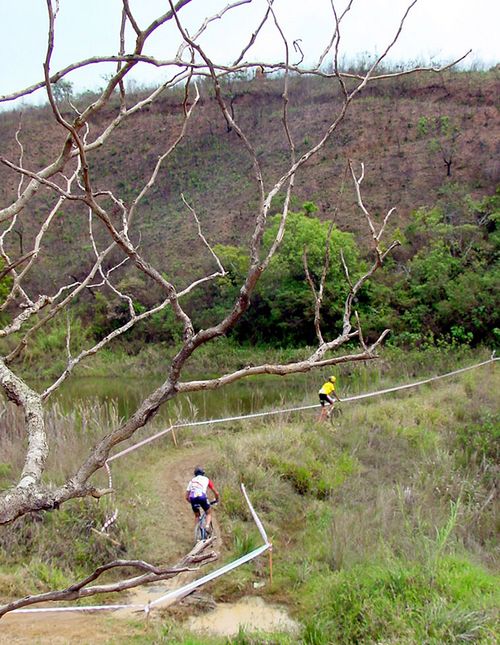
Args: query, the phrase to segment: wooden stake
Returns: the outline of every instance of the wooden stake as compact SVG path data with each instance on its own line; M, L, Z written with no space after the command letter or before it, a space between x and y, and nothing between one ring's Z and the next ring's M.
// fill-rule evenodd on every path
M176 430L172 429L171 433L175 447L177 447L177 442L176 438L175 431Z
M91 530L96 534L101 537L106 539L113 543L115 546L120 547L122 546L121 543L115 540L108 535L108 534L100 532L100 531L92 527L91 526Z
M273 568L272 549L272 543L269 549L269 563L270 581L271 586L273 583Z

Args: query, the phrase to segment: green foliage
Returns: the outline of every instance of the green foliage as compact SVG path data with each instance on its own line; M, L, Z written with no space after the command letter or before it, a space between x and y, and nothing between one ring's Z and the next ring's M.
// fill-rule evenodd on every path
M0 305L5 302L5 300L10 292L12 286L13 280L12 276L9 272L7 275L3 277L0 281ZM5 265L3 260L0 259L0 271L2 271Z
M44 370L58 371L65 365L67 354L67 343L69 338L72 355L78 354L84 346L88 339L89 333L82 319L73 312L66 318L55 318L34 334L21 356L25 368L30 370L31 378L45 376ZM18 334L9 339L10 344L19 342L23 330ZM39 321L34 317L31 321L32 325ZM68 327L71 331L68 337Z
M500 341L500 329L497 325L500 239L500 188L495 195L475 201L459 184L447 183L441 188L439 201L433 208L421 208L416 211L406 229L396 235L405 243L398 255L386 259L382 270L363 286L354 304L362 320L365 337L370 340L388 327L393 331L389 342L407 346L449 343L453 346L483 342L495 345ZM318 287L322 271L329 225L313 215L316 209L314 202L304 202L302 212L290 212L283 241L255 289L250 307L230 335L235 342L290 347L314 344L314 299L305 277L303 254L306 249L308 267L314 283ZM228 314L237 299L251 261L245 248L218 244L215 249L228 273L223 278L207 284L203 293L193 292L183 303L198 328L207 328ZM354 281L367 266L351 235L333 228L330 241L330 262L321 314L323 331L331 336L339 332L348 287L340 261L341 249ZM95 292L92 297L80 302L72 336L81 341L90 336L95 340L124 324L129 318L128 304L112 295ZM129 354L137 354L145 343L163 342L173 346L179 342L183 331L168 306L129 330L119 341ZM143 279L124 277L118 286L132 298L136 314L152 304L153 294ZM53 351L63 343L64 325L57 323L58 331L39 336L39 346L30 351ZM279 227L280 215L270 216L263 240L263 253L268 249ZM28 364L34 364L27 352Z
M302 204L302 209L305 215L310 216L314 213L318 211L318 207L317 206L314 202L310 201L307 201Z
M256 288L251 307L232 334L239 342L271 343L283 346L302 345L314 342L314 299L306 280L303 259L304 249L306 249L309 271L318 287L323 267L329 224L311 215L318 208L311 201L303 204L304 212L288 214L287 226L283 240ZM198 327L203 327L213 324L232 307L249 266L249 257L244 249L232 246L216 245L215 250L227 272L226 276L207 288L204 298L204 308L191 303L190 310ZM364 265L359 260L359 254L352 235L338 230L334 227L330 238L330 268L325 289L324 306L322 311L325 327L338 326L343 303L347 290L340 258L341 248L354 280ZM269 225L264 234L264 253L269 249L277 233L281 215L275 215L269 219Z
M36 560L30 562L29 571L31 577L38 582L39 586L48 590L64 589L70 585L72 581L67 571L66 573L56 565Z
M472 462L479 463L489 463L493 466L500 462L500 415L486 414L480 423L466 424L459 427L457 431L457 445L461 452L463 462L468 465Z
M398 274L393 265L372 284L368 293L373 310L371 324L380 329L383 323L395 330L396 342L414 341L421 344L426 338L434 342L439 338L455 345L482 342L497 342L495 330L499 305L498 288L500 281L498 220L500 205L500 193L476 202L454 185L449 185L443 193L441 203L433 209L420 209L413 214L412 220L405 232L412 255L408 260L405 272Z
M495 628L494 608L498 603L498 578L487 571L498 545L493 502L486 503L494 488L493 476L498 457L498 418L494 414L500 373L495 365L413 391L411 397L402 394L345 406L340 426L334 433L328 424L315 423L311 411L275 420L246 422L243 432L225 429L204 438L203 451L210 456L210 470L221 490L223 502L217 512L228 560L251 550L261 542L238 486L243 481L274 545L274 582L259 589L258 594L293 607L294 616L305 624L304 631L289 642L316 643L443 643L464 642L491 643ZM8 596L71 582L95 565L122 555L107 541L94 538L90 526L100 526L104 518L103 501L71 502L61 510L18 521L0 534L0 590ZM158 487L159 473L176 469L177 459L186 462L188 443L180 450L151 448L131 462L125 461L115 474L121 520L114 529L133 551L133 556L156 562L159 528L164 528L164 483ZM394 385L412 376L417 380L434 372L461 367L485 357L469 349L443 347L421 352L406 353L399 349L386 350L380 361L352 366L340 378L343 390L350 394ZM253 593L253 581L267 578L267 559L262 558L215 583L213 593L225 600ZM189 635L161 622L168 642L189 642ZM253 354L241 352L242 364ZM165 541L176 542L167 530ZM222 342L216 351L224 355ZM216 353L205 358L212 362Z
M29 515L19 519L12 526L0 528L0 554L3 565L16 565L22 563L30 578L28 585L35 585L38 590L51 590L64 588L78 576L88 575L90 570L109 560L123 556L123 549L106 540L97 536L91 531L91 527L101 528L106 516L104 508L89 500L72 501L59 511L51 513Z
M429 149L432 153L440 153L447 168L447 176L451 176L451 168L456 148L457 140L461 133L457 124L448 115L442 115L438 117L429 117L423 116L419 118L417 125L417 135L419 138L430 137L428 145Z
M419 118L417 125L417 130L418 136L423 137L427 135L429 131L429 120L427 117L423 116Z
M233 557L238 558L243 556L260 546L261 540L260 536L256 531L252 532L247 532L241 525L236 525L233 531Z
M240 627L238 634L236 636L228 638L224 645L292 645L297 642L296 637L285 634L274 634L255 632L251 629L249 634L244 628Z
M438 386L415 391L411 398L402 395L346 408L339 428L336 432L305 417L300 423L281 422L252 427L221 442L216 475L233 505L239 480L247 481L256 508L274 542L274 585L267 593L296 604L296 616L304 622L300 643L373 643L378 642L439 643L466 642L490 643L495 627L495 607L498 603L498 578L486 569L497 544L495 514L491 500L493 464L498 462L498 426L490 411L494 409L499 373L495 366ZM470 350L446 347L410 354L395 349L386 353L383 363L369 365L367 378L343 379L343 389L355 385L365 391L390 385L384 380L393 368L419 379L429 372L452 370L457 353L470 354ZM254 531L250 518L237 512L229 521L236 533ZM322 480L328 481L328 493L323 495ZM464 459L464 451L470 449L469 459ZM474 545L471 554L466 551L467 545Z
M315 577L303 592L304 613L310 616L306 623L304 642L313 644L328 643L344 644L385 642L430 643L446 643L470 641L488 643L493 623L492 607L495 600L496 579L465 561L442 560L433 576L424 565L413 564L396 559L384 564L364 563L349 570L330 573Z
M300 461L290 461L277 456L270 459L269 465L278 472L280 477L291 483L295 492L300 495L310 495L320 500L329 498L335 486L339 486L355 469L355 463L349 455L345 454L337 455L335 466L330 467L315 454L310 451L305 451Z
M73 85L70 81L63 79L59 79L57 82L52 84L51 86L54 98L57 103L61 103L64 101L71 101L73 94Z
M498 288L500 281L499 252L500 190L493 196L474 201L458 184L449 183L442 187L439 203L435 207L417 209L405 231L396 236L406 242L398 260L387 258L381 271L360 290L355 304L363 323L365 335L369 340L388 327L393 331L390 343L413 345L449 343L453 346L482 342L497 343L500 338L496 313L499 307ZM283 241L255 291L250 308L231 335L236 341L287 346L313 344L314 299L305 277L303 254L306 248L308 265L314 283L318 285L323 267L328 225L312 215L314 203L306 202L301 213L290 213ZM333 228L330 244L330 265L322 310L322 329L335 334L339 328L347 286L339 258L342 249L353 281L363 270L365 265L351 235ZM207 288L203 307L191 305L192 313L198 326L203 327L212 324L231 309L249 265L248 255L241 247L219 245L216 250L228 272L227 276ZM264 237L264 250L269 247L278 229L280 215L270 218ZM445 131L449 124L442 122L440 126Z
M263 338L274 338L282 344L311 344L314 340L313 328L314 308L314 300L309 286L306 281L303 260L304 249L306 250L308 267L312 278L318 288L323 267L329 224L301 213L290 213L288 217L287 228L282 242L259 286L254 305L260 315L258 334ZM330 267L325 287L324 306L322 311L325 330L338 325L343 301L347 288L340 259L341 249L354 278L359 273L358 252L352 235L341 232L334 228L330 240ZM280 222L280 216L274 216L270 221L264 236L264 248L269 247L277 232Z
M98 340L124 325L130 320L129 304L111 293L107 294L96 291L91 301L80 302L78 306L78 314L86 324L88 333L94 340ZM130 354L137 354L146 343L155 343L166 342L174 345L182 335L182 328L176 319L171 307L167 305L165 308L144 319L123 334L119 340ZM135 314L139 315L152 305L154 300L146 283L142 278L131 276L121 281L117 288L131 297Z
M0 463L0 487L3 487L3 483L9 481L12 476L12 465L8 463Z
M273 214L282 212L284 207L285 199L285 195L280 193L273 197L271 204L270 211ZM300 202L296 196L292 193L290 200L289 209L294 210L300 210Z

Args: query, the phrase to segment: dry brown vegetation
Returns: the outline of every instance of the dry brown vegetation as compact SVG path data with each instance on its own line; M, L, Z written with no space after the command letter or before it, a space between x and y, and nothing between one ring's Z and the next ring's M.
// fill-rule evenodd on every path
M364 197L374 213L383 213L388 203L396 207L392 227L407 225L410 213L421 206L433 207L449 183L456 183L476 198L494 194L500 174L498 158L500 134L498 114L499 79L498 72L445 72L439 75L390 79L364 89L330 143L298 175L291 209L298 208L306 201L314 201L319 208L318 217L334 220L338 227L362 237L366 232L358 215L354 190L347 173L346 160L351 157L365 161ZM144 204L139 228L143 245L152 261L164 270L189 277L189 270L203 262L204 250L192 238L192 223L180 198L181 190L195 205L208 238L228 244L241 245L250 231L251 215L256 207L252 183L244 180L248 173L248 160L234 140L237 136L217 114L217 104L208 87L201 87L201 101L193 114L190 133L168 162ZM179 125L178 97L174 90L140 112L127 126L114 132L109 146L90 155L94 185L109 188L126 203L139 191L144 173L153 167L165 141ZM258 157L269 176L278 178L286 167L288 150L280 129L282 81L268 78L225 82L223 94L232 104L237 120L254 135ZM290 122L292 134L297 135L297 153L312 146L342 100L337 87L329 79L294 78L290 86ZM25 161L27 168L36 168L52 157L66 135L58 129L47 107L5 113L0 123L0 147L6 157L15 158L19 149L11 135L14 124L22 123L21 138L28 142ZM85 243L85 225L72 215L71 205L66 206L51 237L52 257L68 265ZM418 127L421 117L429 119L447 117L458 130L450 178L442 157L431 145L436 133L421 134ZM15 194L16 176L0 166L0 197L4 203ZM36 217L21 226L15 242L28 247L37 221ZM99 130L116 108L114 104L97 114L92 126ZM46 258L47 273L38 272L39 281L56 275L56 260ZM50 193L42 188L34 206L34 213L41 212ZM188 252L190 263L183 261Z

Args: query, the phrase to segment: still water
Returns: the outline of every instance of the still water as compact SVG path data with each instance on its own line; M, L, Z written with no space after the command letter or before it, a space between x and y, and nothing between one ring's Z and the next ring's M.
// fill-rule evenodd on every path
M247 378L214 391L192 393L188 395L180 395L165 404L158 414L159 420L169 422L199 420L239 415L282 407L284 408L317 403L317 392L322 382L322 375L317 372L284 377L264 376ZM66 382L54 396L65 411L69 412L74 405L83 401L97 400L101 403L113 403L120 417L126 418L133 413L142 400L160 384L159 380L139 378L111 377L89 377L87 378L73 378Z

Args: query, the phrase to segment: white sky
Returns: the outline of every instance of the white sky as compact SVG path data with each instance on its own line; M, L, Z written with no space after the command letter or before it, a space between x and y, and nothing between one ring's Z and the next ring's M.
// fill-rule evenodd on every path
M480 62L488 67L500 62L500 2L496 0L420 0L412 10L403 33L391 56L391 61L432 60L439 62L459 57L469 49L474 50L467 60L471 64ZM0 96L43 79L42 65L46 48L47 17L46 0L0 0ZM56 23L55 46L51 70L55 72L69 63L98 54L112 54L117 53L121 0L59 0L60 10ZM353 59L367 53L381 53L392 37L409 0L355 0L353 8L344 21L342 31L342 51L346 58ZM315 62L328 42L332 24L331 0L275 0L274 6L290 43L299 38L307 59ZM267 0L253 0L251 5L244 5L232 11L230 17L212 24L209 37L201 41L212 59L227 63L238 54L242 46L259 23L267 6ZM259 42L246 54L246 59L284 60L283 42L271 24L262 33ZM230 0L193 0L179 15L192 34L205 17L216 14ZM145 52L160 58L168 58L174 54L180 42L176 28L172 26L158 33ZM114 67L95 66L68 76L76 90L95 89L103 85L103 77ZM167 0L129 0L141 28L169 8ZM145 65L133 77L140 83L150 83L165 76L165 72ZM334 3L339 12L348 0L339 0ZM42 89L37 93L38 101L46 100Z

